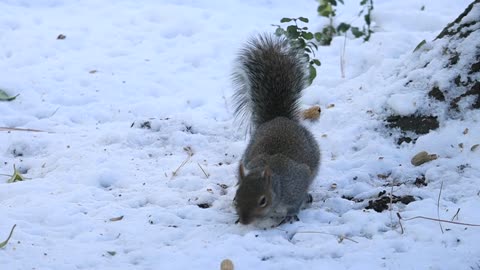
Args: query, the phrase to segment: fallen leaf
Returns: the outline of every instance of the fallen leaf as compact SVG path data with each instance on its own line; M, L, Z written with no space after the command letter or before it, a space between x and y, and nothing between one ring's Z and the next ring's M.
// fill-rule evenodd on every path
M0 248L2 248L6 246L11 237L16 226L16 224L14 225L13 226L8 237L5 241L1 242L0 243Z
M429 154L425 151L421 151L423 152L420 152L413 157L411 161L411 164L415 166L419 166L427 162L434 160L438 158L436 154Z
M12 183L25 180L25 179L16 168L14 164L14 172L10 179L6 182L8 183Z
M303 114L303 118L306 119L314 121L314 120L318 120L320 116L321 110L320 106L312 106L311 108L304 110Z
M112 222L118 221L122 220L124 216L123 215L121 216L108 219Z
M0 101L12 101L17 97L20 95L18 94L14 96L9 96L4 90L0 89Z
M234 268L233 263L232 261L228 259L224 259L221 263L221 270L233 270Z

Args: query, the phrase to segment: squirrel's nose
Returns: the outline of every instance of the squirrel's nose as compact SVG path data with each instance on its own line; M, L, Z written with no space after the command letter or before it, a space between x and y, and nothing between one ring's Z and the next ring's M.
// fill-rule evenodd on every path
M252 222L252 218L248 215L240 215L239 220L240 223L244 225L247 225L251 223Z

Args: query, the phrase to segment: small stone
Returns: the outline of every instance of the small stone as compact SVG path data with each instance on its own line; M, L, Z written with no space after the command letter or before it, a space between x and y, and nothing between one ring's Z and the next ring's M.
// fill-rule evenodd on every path
M425 151L421 151L423 152L420 152L413 157L411 161L411 164L415 166L419 166L427 162L434 160L438 158L436 154L429 154Z

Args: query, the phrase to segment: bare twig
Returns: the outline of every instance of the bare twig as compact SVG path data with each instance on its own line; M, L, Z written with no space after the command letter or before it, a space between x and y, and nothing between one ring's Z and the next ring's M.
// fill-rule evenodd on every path
M0 127L0 131L18 131L35 132L46 132L46 131L34 129L30 129L14 128L4 127Z
M300 234L298 233L303 233L322 234L331 235L337 237L338 237L338 242L341 243L344 239L349 240L353 242L358 244L358 242L352 239L342 235L337 235L333 233L320 232L310 231L304 231L302 232L296 232L295 235Z
M451 221L453 221L456 217L458 221L458 215L460 211L460 208L458 208L456 213L455 214L452 218Z
M393 189L394 185L393 180L392 178L391 185L391 191L389 195L390 202L389 203L389 207L390 219L391 223L390 224L391 228L393 228L393 217L392 213L393 197Z
M51 117L55 115L60 108L59 106L49 117Z
M185 152L186 151L188 156L187 157L177 169L173 172L172 171L172 176L171 178L175 177L180 169L188 162L193 155L193 152L191 148L187 146L187 147L184 148Z
M291 238L298 234L322 234L334 236L338 238L338 242L340 243L345 239L351 241L355 243L359 243L359 242L350 238L344 236L338 235L331 233L322 232L314 231L298 231L300 232L295 232L295 233ZM281 230L280 228L279 230Z
M201 165L197 162L197 164L202 171L206 177L207 178L209 178L209 174L203 169Z
M401 219L402 219L399 213L397 212L398 221L401 229L401 234L404 234L404 229L402 223L401 224Z
M475 224L459 222L452 221L440 219L433 218L421 216L417 216L410 218L402 218L399 216L400 219L406 221L408 221L416 219L424 219L433 221L442 222L459 225L469 226L476 227L480 227L480 224Z
M441 195L443 187L443 182L442 180L438 196L437 203L437 217L439 221L440 219L440 212L439 208ZM439 224L442 234L444 233L443 228L441 222L439 222Z
M347 33L345 33L344 40L344 42L342 52L340 59L341 75L342 79L346 78L345 77L345 54L346 44L347 36L346 38Z

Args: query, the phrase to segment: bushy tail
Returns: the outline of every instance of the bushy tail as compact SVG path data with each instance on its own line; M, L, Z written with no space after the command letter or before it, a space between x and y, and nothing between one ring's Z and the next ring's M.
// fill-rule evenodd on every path
M251 39L241 51L237 60L239 67L234 71L233 76L235 91L234 99L236 104L235 115L243 121L250 119L254 129L259 125L280 116L286 117L293 120L297 120L299 111L299 100L302 90L307 86L306 64L300 51L291 47L286 39L277 37L270 35L259 35Z

